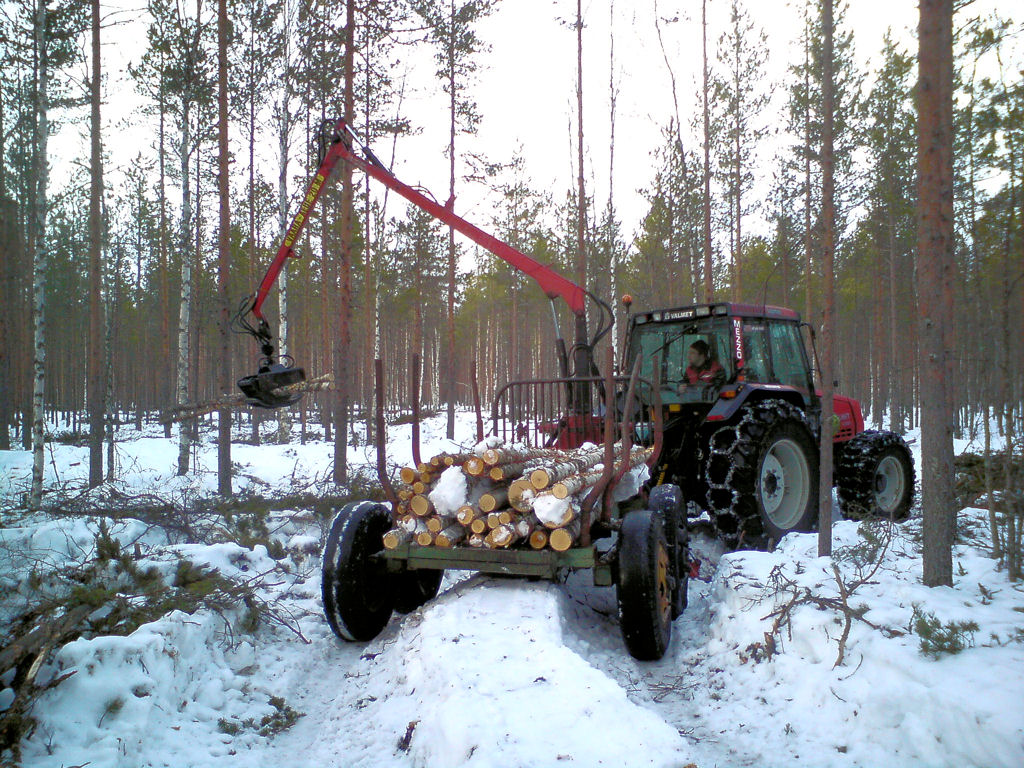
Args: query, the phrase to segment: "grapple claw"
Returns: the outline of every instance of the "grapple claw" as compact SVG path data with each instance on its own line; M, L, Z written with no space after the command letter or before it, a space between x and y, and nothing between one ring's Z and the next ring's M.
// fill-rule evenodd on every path
M275 394L275 389L306 380L304 369L300 367L287 367L279 363L262 364L256 374L241 378L237 383L246 398L247 404L260 408L275 409L292 405L302 398L302 392L291 392L283 394Z

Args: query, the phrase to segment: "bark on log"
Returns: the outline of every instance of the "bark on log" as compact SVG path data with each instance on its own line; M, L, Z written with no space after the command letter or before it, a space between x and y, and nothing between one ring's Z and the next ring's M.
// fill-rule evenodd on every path
M450 548L465 538L467 534L467 529L459 524L450 525L439 532L435 538L434 543L437 547Z
M604 457L604 448L577 454L566 454L548 462L543 466L533 470L529 476L531 485L538 490L545 489L551 484L571 475L579 474L603 461Z
M519 463L538 458L546 458L562 453L556 449L540 448L520 448L508 446L508 447L486 449L482 454L482 458L486 465L492 467L497 465Z

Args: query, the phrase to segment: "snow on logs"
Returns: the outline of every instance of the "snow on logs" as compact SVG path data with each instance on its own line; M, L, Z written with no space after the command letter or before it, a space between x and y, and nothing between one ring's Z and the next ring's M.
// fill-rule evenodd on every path
M542 449L496 443L493 439L480 444L470 453L441 454L415 467L404 467L399 474L404 487L397 488L399 502L394 511L394 527L384 535L383 545L390 550L408 543L446 548L464 546L498 549L517 547L566 551L574 545L580 534L582 501L603 476L604 448L591 445L575 450ZM639 466L650 456L650 449L636 447L631 450L628 463L630 470ZM616 466L622 462L622 443L614 444Z

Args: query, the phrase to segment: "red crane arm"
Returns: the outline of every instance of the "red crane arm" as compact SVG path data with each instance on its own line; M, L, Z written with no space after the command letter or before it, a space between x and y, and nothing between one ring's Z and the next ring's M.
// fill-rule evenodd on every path
M442 206L419 191L403 183L392 174L369 152L370 161L352 152L349 137L358 139L342 119L335 126L332 142L317 172L276 256L260 284L251 310L258 319L262 320L261 307L288 257L294 256L293 245L298 238L327 180L339 159L344 160L378 181L520 271L534 279L549 298L562 297L576 316L584 316L586 293L584 289L523 253L455 214L450 207Z

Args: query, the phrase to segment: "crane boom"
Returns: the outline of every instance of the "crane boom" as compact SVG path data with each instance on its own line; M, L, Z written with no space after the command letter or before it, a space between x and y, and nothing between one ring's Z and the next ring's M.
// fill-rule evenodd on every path
M359 138L342 118L333 124L327 149L277 252L260 283L251 304L240 312L238 323L258 339L264 356L257 374L240 380L239 385L253 404L270 408L288 404L272 394L273 388L304 379L303 369L286 367L275 361L270 328L261 310L287 259L296 257L294 247L339 160L346 162L365 173L429 214L536 281L549 299L562 298L577 318L585 318L587 297L593 298L610 320L612 313L607 304L553 270L454 213L451 200L444 206L419 190L397 179ZM557 322L557 313L555 317L557 350L562 371L566 376L568 356ZM589 351L610 326L610 321L589 345L583 338L576 341ZM257 320L256 326L246 320L243 315L246 310ZM365 157L355 153L355 145L360 146Z

